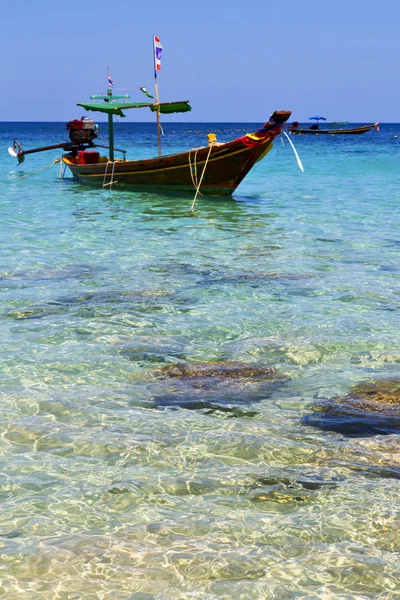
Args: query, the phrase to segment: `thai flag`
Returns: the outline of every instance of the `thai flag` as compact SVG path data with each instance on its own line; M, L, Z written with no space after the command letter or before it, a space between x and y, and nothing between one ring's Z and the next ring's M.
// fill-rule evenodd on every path
M159 38L155 36L154 37L154 52L155 70L157 71L161 70L161 64L162 46Z
M108 87L111 88L113 87L113 81L110 75L110 73L108 73Z

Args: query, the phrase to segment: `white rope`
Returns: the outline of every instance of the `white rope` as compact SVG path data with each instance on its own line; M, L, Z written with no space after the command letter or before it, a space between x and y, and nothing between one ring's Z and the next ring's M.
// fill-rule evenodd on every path
M66 165L64 164L62 160L60 160L59 178L59 179L63 179L65 174L66 169Z
M103 187L110 186L110 190L111 189L113 184L119 182L114 182L114 172L116 161L113 161L112 173L111 174L111 179L109 183L103 183Z
M284 134L287 138L294 152L297 162L298 165L301 171L304 172L304 168L301 161L299 156L293 143L288 135L284 130L283 132Z
M196 193L194 197L190 211L193 211L201 185L206 169L212 149L214 145L214 142L211 142L209 150L203 169L196 191Z
M22 176L17 179L19 180L28 177L49 167L60 162L60 159L56 159L56 157L53 162L47 165L32 172L28 174Z
M110 185L110 189L111 189L114 182L114 173L116 161L114 161L113 164L111 178Z
M107 184L105 184L108 168L108 166L109 162L107 160L106 169L105 167L105 172L103 180L103 184L102 188L103 187Z

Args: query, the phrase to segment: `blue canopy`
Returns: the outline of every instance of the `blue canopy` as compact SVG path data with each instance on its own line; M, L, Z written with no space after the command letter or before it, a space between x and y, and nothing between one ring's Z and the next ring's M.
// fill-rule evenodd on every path
M326 121L326 118L325 117L316 115L317 116L309 117L309 120L322 120Z

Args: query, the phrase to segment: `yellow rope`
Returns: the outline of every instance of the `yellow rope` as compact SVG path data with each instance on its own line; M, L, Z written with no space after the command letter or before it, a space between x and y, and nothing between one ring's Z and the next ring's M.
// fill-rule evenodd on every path
M206 169L211 152L212 149L214 145L213 141L210 145L209 151L204 166L198 185L196 191L190 210L191 211L193 212L194 208L201 185Z
M38 169L37 170L30 173L22 176L17 179L20 180L22 179L30 176L51 166L54 164L58 164L59 163L61 159L53 159L55 160L51 163L50 164Z
M192 182L195 189L196 189L198 185L197 170L197 154L200 149L201 148L194 148L189 151L188 161L189 159L189 165L191 176ZM194 158L193 166L192 168L191 157L191 153L195 151ZM193 172L194 169L194 174Z

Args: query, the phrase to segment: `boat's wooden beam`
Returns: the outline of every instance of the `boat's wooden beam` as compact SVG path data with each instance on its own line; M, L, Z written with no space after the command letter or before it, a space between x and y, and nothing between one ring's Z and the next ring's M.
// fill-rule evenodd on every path
M74 145L70 143L61 143L43 147L27 150L22 150L20 146L14 142L14 148L19 148L19 150L18 154L20 155L24 155L51 150L61 148L64 150L69 150L74 148Z

